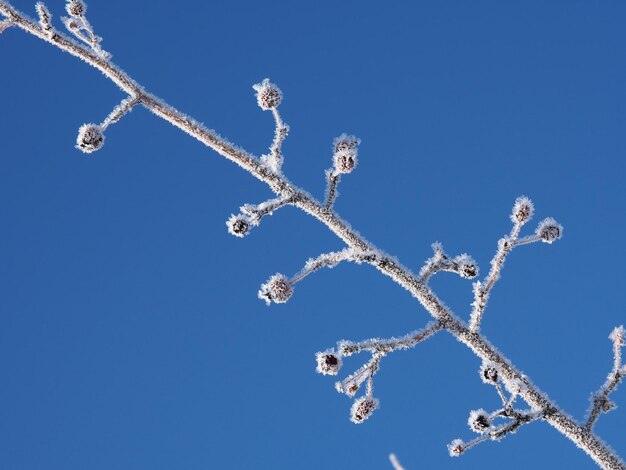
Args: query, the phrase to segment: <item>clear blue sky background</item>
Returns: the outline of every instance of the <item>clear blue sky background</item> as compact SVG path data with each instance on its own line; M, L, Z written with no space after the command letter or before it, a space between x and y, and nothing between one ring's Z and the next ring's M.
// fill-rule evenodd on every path
M314 374L314 354L340 340L401 335L425 325L429 316L406 292L370 267L347 265L315 274L299 285L290 303L267 307L255 297L260 284L277 271L294 275L308 258L343 246L326 228L291 207L275 213L243 240L228 235L224 222L242 203L260 203L272 194L246 173L141 108L109 129L104 149L87 157L73 148L77 129L83 122L100 122L124 96L111 82L79 60L13 28L0 36L0 163L0 469L386 469L388 453L396 452L407 469L471 469L505 465L510 469L596 469L594 462L544 422L533 423L500 443L485 443L458 459L449 458L445 445L455 438L473 438L465 423L470 409L495 409L499 402L493 389L479 382L477 357L444 332L412 351L395 353L384 360L374 386L382 407L362 426L348 422L351 399L334 392L334 379ZM139 1L90 2L88 16L114 60L149 90L257 155L266 151L274 132L271 116L257 108L251 85L268 76L285 91L282 113L292 130L285 144L285 172L292 181L322 198L333 138L346 131L362 138L359 169L343 180L336 210L367 238L417 272L431 252L430 244L439 239L451 254L470 252L486 274L499 237L510 230L509 211L516 197L524 193L536 202L536 221L552 215L566 227L560 242L522 247L511 255L487 310L483 329L490 340L570 414L582 419L590 392L600 386L611 366L609 331L626 320L624 221L626 162L626 4L618 1L441 2ZM626 457L626 389L625 385L612 396L621 407L600 419L597 433ZM447 273L433 279L433 288L460 317L468 318L472 284ZM345 374L361 366L365 355L346 360ZM34 1L13 0L13 5L34 15ZM63 2L48 3L58 26Z

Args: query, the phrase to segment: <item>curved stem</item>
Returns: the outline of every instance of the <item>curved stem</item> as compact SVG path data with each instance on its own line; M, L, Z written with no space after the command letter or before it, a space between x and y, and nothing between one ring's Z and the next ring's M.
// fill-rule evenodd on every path
M381 255L368 262L390 277L413 295L432 316L443 324L444 328L466 345L479 357L497 364L507 380L519 379L527 386L519 394L531 407L542 410L544 419L589 455L601 468L613 470L626 470L626 466L616 453L605 444L591 431L587 430L561 410L523 375L481 334L474 332L439 299L430 288L408 269L364 239L334 212L282 176L271 172L253 155L238 147L148 92L118 67L59 32L47 33L34 21L11 6L8 2L0 0L0 13L4 14L11 23L29 33L66 51L99 70L125 92L134 97L147 109L211 148L219 154L237 164L268 185L277 195L293 198L293 204L325 225L350 247L365 252L377 252Z

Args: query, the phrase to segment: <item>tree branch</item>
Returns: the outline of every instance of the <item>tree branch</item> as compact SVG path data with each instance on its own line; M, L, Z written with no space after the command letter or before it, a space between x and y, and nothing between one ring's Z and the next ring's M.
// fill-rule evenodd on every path
M590 456L603 469L626 469L625 465L618 455L589 430L584 429L581 425L562 411L526 377L483 336L478 333L477 328L470 328L447 307L422 280L394 259L363 238L333 211L279 174L273 172L258 158L238 147L208 128L149 93L105 56L85 47L59 32L50 35L35 21L18 11L7 2L2 0L0 4L0 11L11 24L79 58L100 71L123 91L136 98L137 102L156 115L198 140L224 157L250 172L255 177L264 182L278 195L285 198L293 198L294 205L324 224L345 243L354 250L377 253L376 257L368 262L412 294L429 313L451 334L456 337L484 361L489 361L497 365L504 379L509 381L518 380L525 386L520 395L532 408L544 410L542 418L567 437ZM363 413L369 413L376 404L366 400L353 410L353 418L363 417Z

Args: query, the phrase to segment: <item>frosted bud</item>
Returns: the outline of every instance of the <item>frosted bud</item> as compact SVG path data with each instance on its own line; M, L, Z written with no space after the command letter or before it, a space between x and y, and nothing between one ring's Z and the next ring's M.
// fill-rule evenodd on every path
M341 357L333 350L328 350L324 352L317 352L316 357L317 364L316 371L321 374L326 375L337 375L342 364Z
M370 417L374 410L378 409L378 400L370 398L364 397L356 399L351 408L351 421L354 423L359 424L361 423Z
M464 442L460 439L455 439L446 447L448 447L449 455L452 457L457 457L461 455L465 450Z
M532 218L534 211L534 207L532 201L528 198L524 196L519 196L516 200L512 210L511 219L513 223L524 224Z
M76 17L83 17L86 11L86 7L85 3L81 0L68 0L66 4L66 10L69 15Z
M269 110L278 107L282 99L282 93L280 89L266 78L260 83L253 85L253 89L255 90L258 104L263 110Z
M537 226L536 234L541 238L543 242L551 244L552 242L561 238L563 231L563 227L557 223L555 219L551 218L547 218L540 222L538 228Z
M104 142L105 137L101 126L91 123L83 124L79 129L76 148L85 153L91 153L101 148Z
M241 238L248 234L250 229L250 225L249 220L245 216L239 215L231 215L231 217L227 220L226 224L228 228L228 232L233 235Z
M269 278L269 279L266 283L262 285L258 293L258 297L263 300L269 305L270 305L272 301L276 303L286 303L293 294L293 288L286 276L282 274L278 273Z
M471 410L468 420L468 424L471 430L477 433L482 434L488 431L491 427L491 420L487 412L481 408L477 410Z
M480 371L480 375L483 382L488 384L492 384L492 385L497 383L499 379L499 372L497 367L492 363L488 362L484 362L481 367Z
M344 133L333 141L334 146L333 161L335 174L346 174L352 172L357 163L357 148L360 143L359 139L353 136Z
M477 264L468 254L464 254L456 257L454 261L458 264L458 274L462 277L466 279L471 279L477 276L479 270Z

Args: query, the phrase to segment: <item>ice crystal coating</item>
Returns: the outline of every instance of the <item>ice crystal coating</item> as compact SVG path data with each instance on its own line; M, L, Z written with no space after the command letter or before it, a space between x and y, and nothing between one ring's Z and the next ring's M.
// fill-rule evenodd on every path
M499 379L499 373L498 369L494 363L486 362L482 364L480 371L480 375L483 382L489 384L496 384Z
M102 130L101 126L91 123L83 124L79 129L76 148L87 154L91 153L101 148L103 145L105 137Z
M322 352L317 352L316 357L317 364L316 371L321 374L326 375L337 375L341 367L342 363L341 357L333 350L329 350Z
M242 238L249 233L250 228L250 224L248 219L241 215L231 215L231 217L227 220L226 224L228 228L228 232L234 236Z
M471 430L477 433L482 434L488 431L491 427L491 420L488 413L482 409L476 410L471 410L468 420L468 424Z
M269 279L266 283L262 285L258 293L258 297L266 302L267 305L270 305L272 301L276 303L284 303L289 300L293 293L293 288L287 277L282 274L278 273L269 278Z
M353 136L344 133L333 141L334 148L333 156L334 172L336 174L346 174L352 172L357 163L357 148L360 143L359 139Z
M253 89L255 90L258 104L263 110L270 110L279 106L282 100L282 92L276 85L270 82L268 78L266 78L260 83L253 85Z
M618 346L624 346L626 343L625 344L626 338L626 330L623 325L619 325L621 326L614 328L610 335L609 334L609 339Z
M528 197L524 196L519 196L516 200L512 210L511 219L513 223L523 224L527 222L532 218L534 211L534 206L532 202Z
M535 233L540 237L543 242L551 244L553 242L561 238L563 231L563 227L552 218L547 218L540 222Z
M372 415L373 411L377 409L379 404L377 399L374 399L365 397L361 397L356 400L353 404L350 411L351 417L351 421L354 423L359 424L368 419Z
M81 17L85 15L86 9L86 4L81 0L69 0L66 4L66 10L68 14L74 17Z
M465 450L464 443L461 439L455 439L446 447L448 447L449 455L452 457L457 457L461 455Z
M455 262L457 263L459 267L458 274L462 277L467 279L471 279L477 276L479 270L477 265L475 261L467 254L463 254L455 258Z

